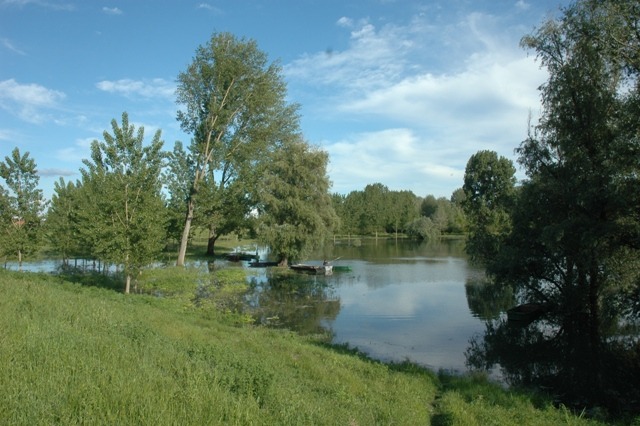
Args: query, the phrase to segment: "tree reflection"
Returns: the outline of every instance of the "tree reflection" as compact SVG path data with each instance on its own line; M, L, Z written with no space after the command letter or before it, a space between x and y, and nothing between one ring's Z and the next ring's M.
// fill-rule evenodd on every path
M504 318L487 321L485 334L472 340L466 354L468 367L479 369L499 368L506 383L512 386L534 387L551 393L557 402L579 409L599 407L613 414L640 412L640 391L637 386L640 381L640 345L633 336L637 336L637 330L620 329L600 342L598 351L593 351L588 318L581 314L567 315L553 313L540 320L527 324L517 323Z
M496 285L485 279L468 279L465 285L465 289L468 305L470 310L474 316L483 320L491 320L499 318L500 314L510 308L514 303L514 297L512 289L509 287Z
M251 281L253 291L250 297L249 306L257 323L274 327L287 328L303 334L320 334L328 332L321 324L323 320L332 320L336 318L340 309L340 300L334 296L332 287L328 283L324 276L313 276L302 274L276 271L278 272L268 272L266 281L258 282L256 278Z

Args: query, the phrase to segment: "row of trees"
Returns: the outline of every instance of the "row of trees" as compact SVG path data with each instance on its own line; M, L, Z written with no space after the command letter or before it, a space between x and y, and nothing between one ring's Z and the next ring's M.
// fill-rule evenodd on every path
M549 80L540 87L543 104L542 117L516 151L527 178L517 187L512 162L492 152L482 150L470 158L465 174L464 191L466 195L465 208L470 223L469 252L484 263L497 284L510 285L521 300L551 303L558 314L556 336L582 329L579 337L572 340L572 351L589 355L590 373L573 375L571 385L588 389L606 389L607 373L601 374L606 348L613 344L637 350L638 335L624 332L618 325L632 322L640 317L640 35L640 3L636 1L582 0L565 9L562 19L548 21L532 34L523 38L522 45L534 51L549 73ZM616 337L607 341L602 335L612 330ZM626 374L639 374L636 356L635 367ZM610 362L609 375L620 366Z
M464 195L462 190L456 190L450 199L442 198L436 199L432 194L424 198L416 196L412 191L391 191L382 183L369 184L361 191L353 191L346 195L333 194L332 198L334 207L340 219L340 227L335 231L339 234L348 235L371 235L379 233L404 234L420 239L436 238L444 233L462 233L466 231L466 219L461 205Z

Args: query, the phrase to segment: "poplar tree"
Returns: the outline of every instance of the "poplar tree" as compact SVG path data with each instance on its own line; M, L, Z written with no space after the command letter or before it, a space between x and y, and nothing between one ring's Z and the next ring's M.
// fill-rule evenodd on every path
M31 255L38 250L41 244L41 232L43 216L46 205L42 192L38 187L39 179L35 160L31 158L29 152L22 155L17 147L12 152L0 165L0 175L5 181L9 191L0 188L0 216L2 220L2 246L6 255L15 255L20 266L25 256Z
M82 160L86 168L81 170L82 178L82 194L86 208L81 212L82 230L86 239L91 242L93 251L97 258L123 268L125 278L125 293L129 293L132 280L142 268L154 261L162 248L165 238L166 213L161 193L160 175L164 156L162 149L163 143L159 129L155 134L150 144L143 146L144 128L140 127L136 130L134 125L130 125L126 111L122 116L122 125L118 126L116 119L111 121L113 133L103 132L104 142L95 141L91 144L91 159Z

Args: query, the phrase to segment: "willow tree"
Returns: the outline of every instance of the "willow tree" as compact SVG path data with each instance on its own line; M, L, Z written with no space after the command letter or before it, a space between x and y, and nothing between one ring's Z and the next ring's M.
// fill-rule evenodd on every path
M228 33L214 34L206 45L198 47L192 63L178 76L177 101L182 107L178 113L177 118L183 130L193 136L189 151L194 163L192 179L184 183L189 188L184 202L186 211L177 264L183 266L192 223L197 212L196 205L203 201L210 201L210 209L201 209L207 212L208 218L215 218L219 206L223 206L229 193L226 189L239 179L245 180L243 188L254 188L257 176L249 171L265 158L269 149L282 140L300 132L296 105L286 103L286 85L282 76L281 67L276 63L270 63L265 53L259 50L255 41L240 39ZM235 214L247 214L251 209L250 202L254 196L236 198L234 202L245 199L244 209L232 209ZM216 223L209 222L210 239L215 239L217 230ZM205 184L210 186L207 197L201 197L202 188Z
M259 239L268 245L280 264L285 267L291 259L301 259L308 255L312 249L321 247L338 223L338 218L333 208L329 191L330 183L326 173L328 154L322 150L312 147L302 140L295 140L287 143L272 153L272 157L264 170L259 184L260 196L258 212L260 225L259 230Z
M139 127L136 132L135 126L129 124L128 115L123 113L121 127L116 120L112 120L113 135L105 130L103 143L96 140L91 144L91 159L82 160L86 168L81 170L82 177L80 197L84 198L86 208L80 213L81 231L92 246L93 254L103 261L123 267L125 276L125 292L129 293L132 279L145 266L154 261L163 246L165 238L165 208L161 193L160 174L164 155L161 150L163 145L160 131L156 132L151 142L144 147L144 127Z

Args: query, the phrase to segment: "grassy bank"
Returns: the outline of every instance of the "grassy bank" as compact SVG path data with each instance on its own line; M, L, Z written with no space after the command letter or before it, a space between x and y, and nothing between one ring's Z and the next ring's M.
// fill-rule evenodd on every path
M176 288L187 286L191 279L181 279L183 270L173 270L162 276L147 277L147 284L157 295L124 295L116 291L53 276L0 271L0 424L182 424L326 425L421 424L585 424L589 422L560 409L555 409L543 400L505 392L483 380L441 377L411 365L387 365L369 360L341 348L332 348L313 338L303 338L292 333L243 325L239 318L223 314L224 304L193 304L193 297L185 297L185 292L166 293L166 279L176 282ZM233 300L233 295L218 300Z

